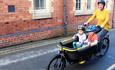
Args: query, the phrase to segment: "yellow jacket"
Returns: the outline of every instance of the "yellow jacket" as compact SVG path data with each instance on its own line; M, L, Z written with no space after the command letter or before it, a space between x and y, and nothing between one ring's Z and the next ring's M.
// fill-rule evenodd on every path
M109 31L110 27L111 28L109 24L109 20L110 18L109 13L110 15L109 10L105 9L102 11L101 11L98 9L96 9L94 13L91 17L87 22L89 23L90 22L94 19L96 18L98 21L97 26L101 26L102 27L106 30Z

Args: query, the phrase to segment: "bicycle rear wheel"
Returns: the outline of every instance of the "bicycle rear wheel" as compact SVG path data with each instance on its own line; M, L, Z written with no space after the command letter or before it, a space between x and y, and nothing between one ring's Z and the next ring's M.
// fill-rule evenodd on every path
M103 40L103 44L101 48L100 49L100 56L104 56L107 52L109 48L109 40L110 39L106 38Z

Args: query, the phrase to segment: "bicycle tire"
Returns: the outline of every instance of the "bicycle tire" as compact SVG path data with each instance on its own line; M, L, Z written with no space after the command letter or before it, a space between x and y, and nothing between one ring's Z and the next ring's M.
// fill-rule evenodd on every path
M57 55L50 61L50 63L48 64L48 67L47 70L65 70L65 67L66 67L66 61L64 57L60 55ZM54 64L54 69L50 69L51 68L51 65L55 60L60 59L61 60L59 63L62 63L60 65L57 65L57 66L59 66L60 68L57 68L56 65L57 64L57 60L56 63ZM60 65L62 65L60 66Z

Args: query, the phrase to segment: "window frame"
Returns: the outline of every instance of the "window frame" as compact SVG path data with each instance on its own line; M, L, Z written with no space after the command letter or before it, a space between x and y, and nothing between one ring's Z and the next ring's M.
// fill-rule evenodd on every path
M40 4L36 5L37 2L36 0L34 1L34 7L36 10L45 9L46 8L46 0L38 0L38 2ZM44 2L43 5L42 4L41 1L43 1ZM36 6L36 7L35 7ZM37 7L38 6L38 7ZM43 7L42 7L43 6Z
M8 13L15 13L16 11L15 5L8 5Z
M32 19L38 19L51 18L52 17L51 14L52 10L51 5L51 0L46 0L44 1L45 3L46 4L44 9L35 9L35 7L34 3L35 5L34 0L28 0L31 1L31 5L32 5L30 9L29 10L29 11L32 15Z
M76 10L80 10L81 7L80 5L81 5L80 2L81 0L78 0L78 2L76 2L76 6L78 6L78 7L76 7ZM77 4L79 4L77 5ZM78 9L77 9L78 8Z
M93 14L93 10L94 11L96 7L95 6L96 1L92 0L91 1L91 7L90 8L92 9L87 9L87 6L86 7L85 4L87 5L87 1L87 0L86 1L82 0L81 1L81 10L76 10L76 0L74 0L75 4L75 15L88 15ZM84 9L84 5L85 7ZM84 11L85 11L85 12L84 13Z

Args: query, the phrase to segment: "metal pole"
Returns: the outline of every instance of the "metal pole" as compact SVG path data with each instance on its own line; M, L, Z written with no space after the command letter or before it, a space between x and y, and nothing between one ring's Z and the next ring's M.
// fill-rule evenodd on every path
M67 20L67 5L66 0L64 0L64 35L67 36L68 35L67 28L67 23L68 25Z
M112 28L114 28L114 20L115 12L114 14L115 10L115 0L114 0L113 9L112 20Z

